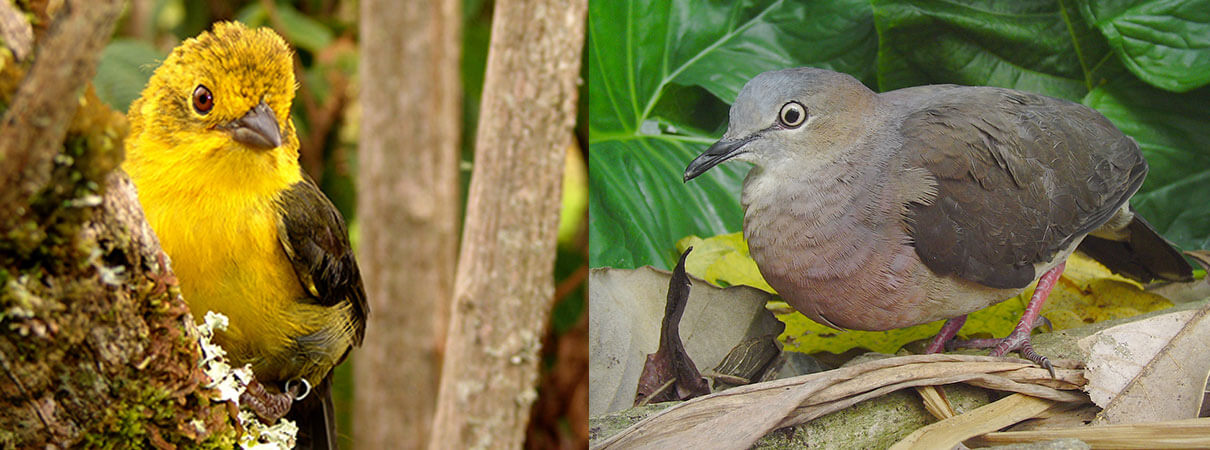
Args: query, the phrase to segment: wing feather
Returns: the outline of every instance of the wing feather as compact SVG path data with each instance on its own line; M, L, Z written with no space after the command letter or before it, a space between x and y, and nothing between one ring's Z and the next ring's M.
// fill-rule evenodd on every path
M279 196L278 201L282 213L278 221L279 239L300 281L316 303L326 306L332 306L342 302L350 302L355 326L355 341L358 345L363 340L368 307L361 275L348 238L346 225L340 213L316 185L312 179L304 173L303 179L293 185Z
M1103 225L1140 186L1148 169L1136 144L1096 111L1081 105L1048 97L995 88L951 87L922 91L926 106L908 115L902 125L906 166L926 169L937 181L937 197L930 203L909 205L906 222L919 256L931 270L940 275L951 274L992 287L1023 288L1035 279L1034 264L1048 262L1075 240Z

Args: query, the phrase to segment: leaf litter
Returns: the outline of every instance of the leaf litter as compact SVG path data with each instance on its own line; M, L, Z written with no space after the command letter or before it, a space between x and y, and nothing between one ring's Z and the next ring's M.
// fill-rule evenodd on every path
M901 388L916 387L929 411L941 420L907 435L895 448L952 447L963 442L978 445L1070 438L1105 447L1145 442L1147 446L1210 446L1210 418L1197 418L1210 369L1210 356L1187 356L1210 338L1210 320L1205 319L1209 304L1198 309L1161 315L1142 322L1105 329L1081 341L1089 367L1086 371L1081 361L1058 361L1059 373L1052 379L1043 370L1021 359L952 354L903 356L874 360L826 372L741 386L676 404L612 436L595 441L593 448L708 446L715 448L749 448L772 430L797 425ZM1077 264L1066 283L1085 296L1096 290L1133 289L1127 308L1116 302L1114 308L1161 309L1166 299L1144 291L1136 284L1104 275L1096 265ZM1013 394L964 414L955 414L938 385L963 383ZM1059 417L1062 428L1001 432L997 430L1034 419ZM704 252L717 262L742 251L732 236L719 248ZM1135 344L1114 347L1114 343L1130 341L1140 334L1152 341L1149 351ZM1094 420L1084 419L1094 399L1107 409ZM1107 354L1121 355L1125 347L1136 351L1130 361L1106 361ZM716 265L706 276L726 285L727 273ZM681 264L691 271L711 267L711 261L688 263L683 254ZM1102 379L1106 367L1117 370L1115 384L1105 385ZM1092 311L1110 310L1094 302Z

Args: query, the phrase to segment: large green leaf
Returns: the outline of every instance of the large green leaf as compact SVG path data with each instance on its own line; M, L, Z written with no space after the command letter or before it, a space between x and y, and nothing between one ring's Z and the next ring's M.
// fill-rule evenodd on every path
M991 0L958 2L937 0L927 1L875 1L874 15L879 33L878 74L879 88L884 91L917 85L947 83L970 85L988 85L1024 90L1078 102L1104 76L1103 64L1110 52L1103 39L1084 23L1077 12L1065 9L1054 0L1025 0L1008 2Z
M1099 29L1108 40L1110 46L1130 71L1146 82L1158 87L1177 92L1184 92L1210 83L1210 0L1100 1L1078 0L1081 14Z
M805 2L763 0L739 2L666 1L590 1L588 49L590 107L590 266L634 267L649 264L667 268L675 261L675 240L690 234L709 236L739 229L742 215L738 202L739 189L746 167L734 163L711 171L686 185L681 180L685 165L719 136L726 125L727 107L747 80L764 71L807 64L852 73L867 82L872 81L876 38L868 3L856 0L833 0Z

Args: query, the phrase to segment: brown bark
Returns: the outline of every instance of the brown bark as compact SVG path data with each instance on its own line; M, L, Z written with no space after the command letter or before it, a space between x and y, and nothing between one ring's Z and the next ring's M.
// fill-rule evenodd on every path
M27 78L22 81L0 123L0 135L7 137L0 144L0 186L6 187L0 194L0 217L11 218L16 206L45 185L49 178L53 159L60 149L69 123L77 104L63 100L77 97L85 83L94 75L98 55L108 41L121 9L121 2L116 0L68 1L63 4L50 29L38 45L37 56Z
M433 432L430 448L517 448L522 445L535 391L542 335L549 318L564 158L574 120L586 1L502 0L496 4L477 138L475 159L455 286L454 302Z
M361 83L359 99L362 109L358 195L358 211L361 234L358 257L371 307L366 341L354 357L355 384L354 438L360 448L421 448L427 444L433 416L456 257L459 204L457 167L461 118L460 51L460 2L441 0L397 2L389 0L364 0L361 4Z
M12 53L16 60L20 61L24 60L32 50L33 40L33 34L32 27L25 18L23 13L12 4L8 2L0 3L0 41Z
M0 130L0 181L8 213L0 223L0 431L0 446L23 448L72 448L86 446L143 446L230 445L236 437L226 405L210 402L211 393L202 387L207 380L197 367L198 350L190 318L154 236L143 217L129 179L116 168L121 159L126 120L102 104L90 89L81 94L121 8L120 1L69 0L59 10L46 33L40 36L29 71L9 60L0 65L0 98L10 99Z
M128 3L128 8L121 33L122 35L147 42L151 42L153 39L152 16L155 11L156 0L130 0Z

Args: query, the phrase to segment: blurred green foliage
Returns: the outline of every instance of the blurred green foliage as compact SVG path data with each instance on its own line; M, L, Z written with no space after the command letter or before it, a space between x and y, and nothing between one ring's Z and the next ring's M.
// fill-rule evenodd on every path
M123 37L114 39L103 51L94 80L98 96L117 111L128 111L130 103L139 97L153 70L167 54L144 41Z

